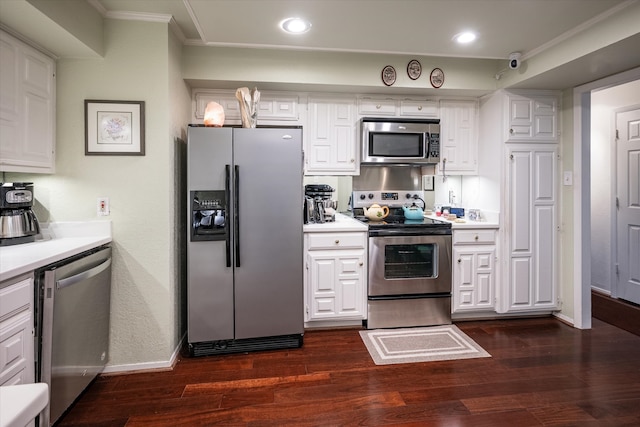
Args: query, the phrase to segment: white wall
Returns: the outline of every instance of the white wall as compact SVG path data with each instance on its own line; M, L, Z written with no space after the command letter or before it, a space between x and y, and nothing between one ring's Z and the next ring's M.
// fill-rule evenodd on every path
M627 106L640 104L640 80L593 92L591 98L591 250L591 278L593 288L606 293L616 293L613 288L611 267L614 261L613 256L614 252L612 232L614 226L615 206L615 173L616 169L615 158L615 110Z
M181 187L180 150L174 139L187 133L184 128L190 116L190 96L179 74L180 45L172 38L167 24L105 19L105 57L100 59L59 59L57 65L56 175L28 175L23 177L35 183L36 213L41 221L79 221L109 219L113 225L113 257L110 355L107 370L140 369L159 366L167 366L178 345L178 340L184 329L180 322L180 295L181 250L178 237L181 233L176 206ZM84 156L84 99L145 101L145 156ZM104 196L110 199L111 215L105 218L96 216L96 198Z

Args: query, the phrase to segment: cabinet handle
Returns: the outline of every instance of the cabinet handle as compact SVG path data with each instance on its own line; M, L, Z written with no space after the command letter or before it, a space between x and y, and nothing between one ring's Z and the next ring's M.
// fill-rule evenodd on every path
M352 158L350 161L351 163L355 163L355 159Z
M339 244L341 242L339 240L335 240L335 244Z
M510 157L511 160L515 159L514 158L513 154L511 154Z
M418 111L421 111L423 107L422 106L418 106Z
M363 262L360 262L359 265L360 266L362 267L363 266Z
M477 241L479 238L479 236L477 235L473 238Z
M510 130L509 128L509 132L512 136L514 134L514 130L511 128Z
M457 262L460 263L461 263L461 259L458 259Z
M377 106L376 104L376 109L380 109L381 107L381 106L379 103Z

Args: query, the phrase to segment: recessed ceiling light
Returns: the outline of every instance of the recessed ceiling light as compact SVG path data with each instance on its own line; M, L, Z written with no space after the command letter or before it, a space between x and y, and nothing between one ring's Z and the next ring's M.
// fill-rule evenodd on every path
M467 31L468 32L463 32L458 34L453 37L454 40L461 44L467 44L473 42L476 38L477 37L475 33Z
M311 27L311 23L301 18L288 18L282 21L280 24L281 27L285 32L293 34L299 34L306 33Z

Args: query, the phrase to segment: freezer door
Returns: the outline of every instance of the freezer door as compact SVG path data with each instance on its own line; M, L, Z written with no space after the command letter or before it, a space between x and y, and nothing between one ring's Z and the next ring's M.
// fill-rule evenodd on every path
M302 171L302 129L261 128L257 129L234 129L234 158L237 171L235 194L239 196L237 203L238 213L238 232L237 239L239 259L235 262L235 338L239 339L303 333L303 249L302 216L303 198Z
M188 343L233 339L234 335L233 304L233 267L227 261L227 240L210 241L194 241L191 237L191 224L188 224L187 253ZM187 217L191 219L191 191L206 191L225 190L227 179L227 170L231 170L232 156L232 128L190 127L188 131L188 146L187 151L188 173L187 184L188 210ZM227 215L233 214L228 210Z

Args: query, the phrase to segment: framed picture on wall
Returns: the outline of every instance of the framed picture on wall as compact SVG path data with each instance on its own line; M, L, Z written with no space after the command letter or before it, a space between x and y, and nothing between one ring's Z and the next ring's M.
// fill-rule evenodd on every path
M432 175L427 175L423 176L423 191L434 191L434 176Z
M120 101L98 100L85 100L85 155L145 155L144 110L144 101Z

